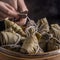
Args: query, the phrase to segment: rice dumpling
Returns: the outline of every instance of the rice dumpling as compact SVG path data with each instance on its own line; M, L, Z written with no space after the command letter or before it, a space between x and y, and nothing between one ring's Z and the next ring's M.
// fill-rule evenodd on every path
M35 34L34 33L34 29L30 28L29 31L29 37L28 35L22 46L22 49L20 51L23 53L34 54L38 54L43 53L43 51L40 47L38 43L38 40Z
M0 33L0 45L1 45L14 44L18 42L16 41L20 41L21 37L20 35L16 33L6 32L7 31L3 31L1 32Z
M38 32L42 33L40 34L44 34L48 32L49 32L49 26L48 22L46 18L42 18L40 21L39 19L37 23L38 27Z
M23 36L27 36L26 35L22 28L18 25L12 21L11 21L7 19L6 18L5 23L6 28L8 28L12 27L13 30L17 33L18 33Z

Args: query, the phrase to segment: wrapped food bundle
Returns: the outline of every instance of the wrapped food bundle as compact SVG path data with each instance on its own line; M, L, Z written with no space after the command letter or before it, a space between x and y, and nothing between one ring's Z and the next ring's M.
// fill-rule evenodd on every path
M60 26L57 24L52 24L51 26L51 30L55 38L56 37L59 41L60 39Z
M39 22L35 23L32 19L31 21L28 17L29 20L26 25L25 27L24 25L24 29L26 30L23 30L22 26L17 25L17 24L12 21L8 20L10 19L5 19L5 28L7 28L3 31L0 31L0 45L2 46L3 45L7 45L12 44L16 49L14 49L14 52L17 48L18 49L19 46L19 52L25 54L31 54L29 55L36 54L41 54L45 52L52 51L60 48L60 26L57 24L51 24L50 27L46 18L43 18L37 21ZM7 46L9 47L7 48L13 48L11 47Z
M48 22L46 18L42 18L40 21L39 19L37 23L38 27L38 32L42 33L40 34L44 34L48 32L49 32L49 26Z
M51 32L53 35L53 36L50 40L48 44L48 51L55 50L60 48L60 26L57 24L52 24L51 27ZM53 47L52 48L52 46L53 46Z
M29 28L28 33L29 31L29 34L24 42L22 46L23 49L21 49L21 52L25 53L34 54L38 54L43 53L43 51L40 47L38 43L38 40L36 36L35 37L35 32L34 28Z
M5 45L10 44L14 44L18 41L20 41L21 37L19 34L15 33L8 32L4 31L3 31L1 32L0 33L0 45Z
M26 35L22 28L18 25L12 21L11 21L7 19L5 21L5 26L6 28L10 28L11 27L15 32L20 34L21 35L26 36Z
M60 48L60 44L56 38L51 38L48 43L48 47L47 51L52 51L56 50Z

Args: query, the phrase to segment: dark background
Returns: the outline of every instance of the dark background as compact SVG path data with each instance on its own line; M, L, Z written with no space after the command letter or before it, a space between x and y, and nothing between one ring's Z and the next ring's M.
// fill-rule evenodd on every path
M36 21L41 18L46 17L47 17L47 18L50 24L51 23L59 23L60 25L59 21L60 23L60 0L25 0L25 2L29 10L29 14L28 14L30 18Z
M41 18L42 18L46 17L49 23L51 24L52 23L56 23L60 24L60 0L25 0L25 2L29 10L29 14L27 15L31 18L29 19L32 19L36 21ZM5 29L4 26L4 22L0 22L0 31L4 30Z

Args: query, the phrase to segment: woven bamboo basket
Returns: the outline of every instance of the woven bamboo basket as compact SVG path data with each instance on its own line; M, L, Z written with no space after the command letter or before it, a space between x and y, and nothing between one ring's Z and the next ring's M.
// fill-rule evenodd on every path
M38 55L26 55L19 53L8 50L4 48L0 47L0 60L60 60L60 49L53 51L45 53Z

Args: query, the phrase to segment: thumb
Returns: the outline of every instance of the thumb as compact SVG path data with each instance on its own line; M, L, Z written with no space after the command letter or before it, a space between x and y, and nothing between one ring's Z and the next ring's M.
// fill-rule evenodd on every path
M18 8L19 12L28 11L27 7L24 1L25 0L19 0L17 1L18 5L19 9Z

